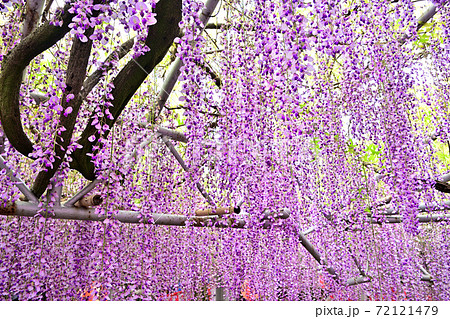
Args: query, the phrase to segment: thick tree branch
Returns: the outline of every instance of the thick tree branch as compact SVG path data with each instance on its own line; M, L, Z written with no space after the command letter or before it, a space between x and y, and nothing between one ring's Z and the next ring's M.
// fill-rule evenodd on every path
M62 162L65 156L67 148L70 142L82 100L79 94L86 76L86 72L92 46L92 40L88 40L87 42L83 42L76 38L73 43L66 73L66 89L62 97L62 106L63 110L60 115L59 124L64 130L60 132L56 132L56 136L54 150L56 154L52 167L42 171L38 174L33 186L32 191L39 197L43 194L51 179L58 169ZM88 39L93 32L92 28L85 31L85 35Z
M25 21L22 28L22 38L24 38L30 34L36 27L39 23L45 0L27 0L26 4L26 8L27 12L26 11Z
M35 30L11 50L4 58L2 65L0 76L0 117L4 132L13 147L27 157L33 150L33 144L24 132L20 117L19 102L19 93L21 85L23 71L28 65L32 59L52 46L60 40L69 30L68 26L72 19L73 15L68 12L70 6L66 4L61 15L63 23L61 27L51 25L47 22Z
M148 35L145 42L150 49L150 51L134 60L130 61L119 73L113 81L114 88L111 92L114 98L112 105L109 110L113 117L112 120L105 118L105 123L111 128L114 124L129 101L154 67L163 59L179 32L178 24L181 20L181 0L166 0L157 2L155 9L157 16L158 22L150 27L149 26ZM100 134L92 124L94 118L93 114L79 140L77 141L83 148L77 149L72 155L71 167L79 171L86 179L93 180L95 177L94 166L87 154L93 152L93 144L87 140L91 135L95 135L98 141ZM109 135L107 130L103 137Z

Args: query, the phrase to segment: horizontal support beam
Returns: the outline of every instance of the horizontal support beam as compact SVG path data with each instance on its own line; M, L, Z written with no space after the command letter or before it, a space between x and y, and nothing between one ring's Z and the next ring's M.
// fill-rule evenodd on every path
M250 215L246 213L241 213L235 217L233 216L225 219L218 215L198 216L175 215L154 213L148 218L143 218L140 212L134 211L119 210L113 217L123 223L128 223L135 224L139 223L174 226L185 226L188 224L198 227L209 227L213 226L221 228L245 228L250 219ZM48 217L54 219L74 220L97 221L104 221L106 216L97 212L95 208L75 207L69 207L59 206L51 209ZM34 217L40 209L37 204L20 201L7 207L0 207L0 215ZM261 225L262 228L269 228L273 223L266 220Z
M274 211L269 209L265 209L262 214L260 218L261 222L263 220L269 220L272 218L278 218L285 219L289 218L289 217L291 213L289 209L285 208L279 211Z
M113 217L123 223L130 223L135 224L139 223L176 226L185 226L188 224L198 227L210 227L212 226L224 228L244 228L248 223L247 217L251 217L247 214L243 214L236 218L221 219L218 215L208 216L189 216L152 213L150 218L143 218L139 212L120 210ZM59 207L54 207L48 217L54 219L76 220L97 221L103 221L107 218L104 214L100 214L93 208ZM35 204L20 201L8 207L0 207L0 215L35 217L40 208ZM307 250L319 263L325 265L326 269L335 280L338 280L338 276L333 267L329 266L323 261L319 253L299 230L299 238L301 243ZM280 217L283 218L290 211L283 209ZM263 228L267 228L270 224L268 220L264 220Z
M175 226L182 226L191 225L197 227L241 228L245 228L248 224L249 218L249 214L242 214L235 218L222 219L219 215L207 216L193 216L162 214L154 213L148 218L143 218L140 212L134 211L119 210L113 217L123 223L129 223L136 224L140 223L149 224ZM106 219L106 215L98 213L94 208L59 207L51 208L48 218L70 220L103 221ZM13 216L35 217L40 209L37 204L27 202L19 201L6 207L0 207L0 215ZM327 265L315 247L309 241L301 231L298 231L300 242L319 264L324 265L327 272L338 282L339 278L333 267ZM348 286L369 282L370 278L363 276L348 279L345 284ZM422 276L421 281L432 281L432 277L427 273ZM266 222L264 226L267 228Z
M226 215L230 214L235 213L239 214L240 210L240 208L234 207L228 206L230 207L218 207L215 209L210 209L212 208L206 209L196 210L195 213L196 216L201 216L222 215Z
M421 203L418 208L418 210L422 212L437 211L441 211L450 210L450 200L446 200L448 201L429 203Z
M244 228L248 223L249 214L242 214L237 218L233 218L222 219L219 215L205 216L193 216L179 215L161 214L155 213L151 214L150 218L143 218L140 212L134 211L119 210L113 217L123 223L139 224L137 223L176 226L185 226L188 224L198 227L207 227L212 226L224 228ZM95 208L59 207L53 207L48 217L54 219L74 220L97 221L104 221L106 216L97 212ZM6 207L0 207L0 215L34 217L40 209L37 204L19 201Z
M446 221L450 221L450 214L436 214L434 215L417 215L417 220L418 218L419 223L438 222ZM389 216L372 217L370 221L371 224L380 224L384 222L387 223L402 223L403 221L403 216L399 216L399 215L394 216Z
M450 210L450 200L445 201L441 202L423 203L419 204L417 208L419 212L424 212L443 211ZM393 215L398 214L395 208L390 207L385 209L381 209L380 213L384 215Z

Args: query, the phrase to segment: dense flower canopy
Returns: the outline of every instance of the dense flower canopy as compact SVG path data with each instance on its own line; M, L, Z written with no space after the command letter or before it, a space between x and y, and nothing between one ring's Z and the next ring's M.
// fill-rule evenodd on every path
M436 179L449 171L450 155L448 112L450 62L449 5L444 1L381 0L371 1L303 0L298 1L220 0L205 29L199 17L204 4L201 0L122 1L76 0L44 7L41 0L39 22L26 34L25 0L1 2L0 83L9 88L0 93L0 152L8 167L31 188L40 200L34 217L0 216L0 299L46 300L166 300L179 290L187 300L211 299L211 287L223 287L228 300L357 300L364 297L379 300L448 300L450 296L448 222L419 223L420 206L444 202L446 195L436 189ZM190 221L183 227L156 225L151 217L157 214L193 216L196 209L234 207L241 201L241 215L247 219L245 228L195 227ZM101 181L92 192L103 196L103 203L94 209L106 218L102 221L49 219L59 200L52 190L62 185L62 201L69 199L92 179ZM0 209L19 201L20 193L6 168L0 171ZM158 98L165 89L163 81L172 76L168 69L177 58L182 64L179 80L168 100L160 107ZM158 132L158 126L182 132L188 142L172 141L185 164L184 170ZM19 54L45 32L48 45L27 60ZM151 223L123 224L116 218L119 211L134 211ZM262 212L277 212L286 208L291 212L287 219L261 220ZM303 232L310 229L307 237L321 255L320 263L306 250ZM418 19L434 2L430 21ZM8 70L22 62L24 71L13 74ZM352 278L365 278L359 285L348 284ZM390 214L403 222L387 224ZM222 218L228 222L235 214Z

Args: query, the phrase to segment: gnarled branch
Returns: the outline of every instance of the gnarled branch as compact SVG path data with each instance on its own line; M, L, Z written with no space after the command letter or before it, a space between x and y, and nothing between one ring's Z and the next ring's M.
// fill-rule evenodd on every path
M61 164L65 156L67 148L70 142L82 100L79 94L86 76L86 72L92 46L92 40L88 39L93 32L93 27L85 31L85 35L89 41L83 42L77 38L73 42L66 75L66 89L63 94L61 103L63 110L60 115L59 126L64 128L64 131L57 133L54 149L55 153L54 161L51 168L41 171L36 178L32 190L39 197L42 195L51 179Z
M158 20L156 24L149 27L148 31L148 35L145 42L150 49L150 51L131 61L122 69L113 81L114 88L111 92L113 96L112 105L109 110L114 119L105 118L105 123L111 128L114 124L129 101L148 75L159 63L163 59L179 32L178 24L181 19L181 0L167 0L158 2L155 8ZM90 180L95 179L94 165L87 153L93 153L93 144L87 139L92 135L96 135L96 141L100 137L100 133L92 124L94 117L93 113L86 127L77 143L81 145L82 149L77 149L72 155L71 167L77 170L86 178ZM107 136L109 131L107 131L103 137Z
M19 93L21 85L23 72L32 59L52 46L60 40L69 30L68 26L72 19L73 15L68 12L70 5L66 5L63 10L60 17L63 23L61 27L52 25L48 22L37 28L12 49L4 58L2 65L0 76L0 117L4 133L13 147L23 155L28 156L33 150L33 145L23 129L20 116L19 103Z

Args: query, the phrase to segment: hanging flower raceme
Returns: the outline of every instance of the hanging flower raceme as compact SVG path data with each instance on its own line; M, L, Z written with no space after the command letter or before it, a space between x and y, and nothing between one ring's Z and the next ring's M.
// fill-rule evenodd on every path
M419 203L446 199L433 190L434 179L447 170L448 74L448 6L438 0L441 27L426 24L427 32L418 31L414 1L268 1L264 0L221 2L221 7L207 17L212 24L204 26L203 1L183 0L179 35L159 65L150 74L139 68L145 78L133 94L121 97L120 90L142 74L130 74L124 83L115 81L122 71L140 64L149 52L148 29L164 18L155 14L159 1L112 1L80 0L69 3L70 22L61 20L64 12L45 14L54 26L68 25L68 36L29 63L19 96L22 123L34 146L29 160L13 148L0 129L0 152L6 166L29 186L42 168L50 171L58 160L59 137L68 131L59 120L78 116L59 168L38 204L35 218L9 216L0 218L0 299L8 300L212 300L222 293L227 300L402 300L449 299L448 224L435 222L431 228L418 223ZM87 184L81 174L71 169L84 142L92 147L85 155L95 177L101 181L93 191L102 195L103 203L89 209L93 216L101 216L102 222L48 219L59 209L57 191L61 185L62 201L69 199ZM79 95L72 93L66 82L72 44L93 42L85 80ZM20 26L16 21L25 3L6 1L0 8L10 23L2 24L1 60L20 42ZM176 57L182 61L179 81L158 117L153 117L162 80L172 75L166 69ZM0 212L19 199L19 192L4 166L0 171ZM205 212L226 212L205 227L198 227L200 218L193 215L201 209ZM184 227L158 225L158 218L189 216ZM180 141L164 139L158 127L169 128L185 135ZM139 224L126 224L118 220L119 214L138 214ZM244 228L228 228L239 219L246 221ZM127 101L122 112L117 112L119 99ZM79 111L72 103L83 96ZM93 128L91 134L83 134L85 127ZM93 78L98 84L88 89ZM67 205L64 210L78 211Z

